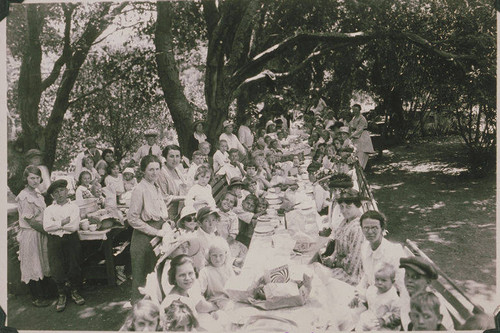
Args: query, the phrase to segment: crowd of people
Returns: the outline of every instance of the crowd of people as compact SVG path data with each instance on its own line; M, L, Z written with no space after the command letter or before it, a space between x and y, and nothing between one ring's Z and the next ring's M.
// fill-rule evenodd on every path
M376 210L362 211L362 202L368 199L362 196L356 183L355 164L365 167L373 150L366 120L361 114L361 105L352 106L352 119L338 119L318 105L304 112L300 131L288 121L270 119L261 130L252 128L252 118L245 119L235 135L235 124L227 119L215 148L207 141L202 121L195 121L188 151L190 160L186 158L172 135L163 150L158 143L158 132L154 130L145 131L145 142L127 163L116 163L111 149L98 150L96 140L90 137L84 141L85 148L75 159L75 189L70 188L68 180L60 179L51 183L38 160L26 168L23 177L27 187L17 196L19 215L19 241L22 281L29 284L34 306L48 306L44 282L49 276L56 282L58 293L56 311L64 311L68 296L78 305L86 303L78 291L82 281L80 244L77 232L80 224L79 205L89 199L97 199L102 207L127 207L126 221L133 230L130 246L132 277L131 303L133 308L121 330L149 330L186 331L214 327L214 322L223 321L229 298L224 283L241 270L259 218L267 212L266 190L278 187L287 192L281 208L286 212L292 210L296 203L293 198L305 151L289 153L291 133L306 140L312 160L307 167L307 174L314 187L312 192L317 213L325 219L327 227L318 234L332 238L326 250L318 255L318 260L331 277L356 287L356 295L349 304L355 319L354 330L453 330L453 323L442 299L430 287L430 282L438 277L434 267L422 258L406 256L401 245L385 240L386 218ZM227 183L216 200L210 183L223 176ZM31 151L29 157L40 156L40 151Z

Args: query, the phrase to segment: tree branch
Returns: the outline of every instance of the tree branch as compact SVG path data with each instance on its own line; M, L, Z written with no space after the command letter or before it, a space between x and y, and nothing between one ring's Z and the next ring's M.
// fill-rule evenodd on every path
M220 18L219 11L216 5L215 0L203 0L202 2L203 8L203 12L206 23L208 35L208 39L210 42L211 37L216 26Z
M400 39L407 40L419 47L444 59L451 61L456 64L458 59L474 59L474 57L467 55L458 55L441 50L433 46L430 42L418 35L410 32L381 31L366 33L367 32L344 33L300 33L270 47L254 57L246 64L233 74L232 79L234 85L238 86L248 78L257 74L268 61L275 58L305 42L309 43L323 43L333 45L344 43L351 45L360 45L376 39L391 39L395 40Z
M70 59L71 55L70 35L71 29L71 23L72 15L77 5L71 4L61 4L64 13L65 21L65 25L63 41L63 50L61 56L57 59L51 72L47 78L42 81L41 88L43 92L49 87L56 81L60 74L63 65Z

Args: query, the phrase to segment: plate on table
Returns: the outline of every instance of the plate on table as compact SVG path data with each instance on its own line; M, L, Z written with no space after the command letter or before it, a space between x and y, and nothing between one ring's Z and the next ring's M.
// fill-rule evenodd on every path
M260 215L257 219L257 221L262 222L269 222L271 221L271 217L263 215L261 217Z
M264 197L268 200L275 200L280 199L278 195L278 194L275 193L276 189L274 188L273 187L274 192L270 192Z
M263 224L265 225L259 224L261 225L257 225L254 230L254 233L264 235L270 234L274 233L274 226L267 224Z

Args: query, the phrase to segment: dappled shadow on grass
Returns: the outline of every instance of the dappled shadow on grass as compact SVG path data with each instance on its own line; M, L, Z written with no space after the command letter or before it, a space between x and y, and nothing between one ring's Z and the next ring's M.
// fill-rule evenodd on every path
M411 239L448 275L455 281L472 281L486 288L473 288L471 283L463 286L471 296L477 294L485 298L489 288L495 285L496 185L495 175L478 179L469 178L462 171L464 167L463 147L456 143L439 142L393 148L390 152L385 152L382 158L373 162L370 172L366 176L371 187L379 208L388 218L389 240L403 242L407 239Z
M64 312L60 313L55 311L55 299L53 305L46 308L36 308L31 305L31 301L29 295L14 296L9 296L8 303L9 314L8 319L9 325L15 327L20 330L76 330L85 331L89 330L108 331L115 331L119 329L123 323L129 311L122 306L127 302L130 295L130 281L118 286L101 286L84 289L81 294L86 300L86 304L79 306L73 303L69 296L67 306Z

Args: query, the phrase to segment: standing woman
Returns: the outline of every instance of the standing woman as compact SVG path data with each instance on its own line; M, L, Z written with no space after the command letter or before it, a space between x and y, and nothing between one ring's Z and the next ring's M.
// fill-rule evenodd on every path
M19 194L16 199L18 204L19 220L19 225L20 229L17 237L19 244L19 256L22 282L27 283L29 287L33 300L32 302L34 306L43 307L50 305L50 302L43 297L45 292L42 280L50 275L47 244L47 234L43 228L43 215L46 205L43 197L38 189L42 179L42 174L39 168L33 165L29 165L23 172L23 179L26 186Z
M168 209L168 215L171 220L176 221L181 208L180 203L184 201L188 189L186 180L179 170L179 166L181 161L181 156L180 147L175 145L171 145L164 148L162 155L166 159L165 166L161 171L159 176L158 183Z
M138 288L145 285L147 274L153 271L156 263L156 257L150 242L155 236L163 236L165 232L162 229L163 225L168 219L168 213L167 208L160 190L156 182L161 171L161 164L159 158L154 155L148 155L142 158L140 165L141 170L144 174L144 178L141 181L134 189L131 196L130 208L127 215L129 223L134 229L132 236L130 252L131 252L132 276L133 278L131 300L133 304L142 298Z
M358 104L354 104L352 108L353 117L349 123L349 128L351 132L351 136L350 137L357 149L357 154L360 165L364 169L368 161L369 155L370 153L374 153L373 147L369 132L367 130L368 125L367 121L365 117L361 115L361 106Z
M193 133L190 137L189 146L189 152L186 156L191 156L193 152L197 150L199 146L199 144L206 141L207 140L207 136L204 132L204 125L202 120L198 120L193 123Z
M26 152L26 158L28 162L28 165L37 166L41 173L41 181L39 182L38 189L44 196L47 190L51 183L50 173L47 167L43 163L43 154L40 150L36 149L31 149Z

